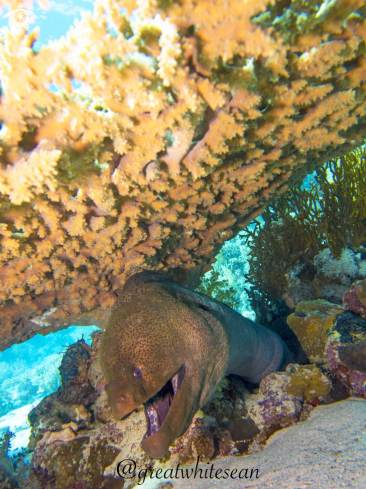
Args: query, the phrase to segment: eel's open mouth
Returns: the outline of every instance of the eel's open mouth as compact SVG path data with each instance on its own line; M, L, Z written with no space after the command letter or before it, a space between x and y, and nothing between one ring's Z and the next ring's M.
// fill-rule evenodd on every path
M147 437L152 436L158 431L166 418L179 388L183 380L185 372L185 367L183 366L162 388L162 389L147 401L144 403L148 427L146 434Z

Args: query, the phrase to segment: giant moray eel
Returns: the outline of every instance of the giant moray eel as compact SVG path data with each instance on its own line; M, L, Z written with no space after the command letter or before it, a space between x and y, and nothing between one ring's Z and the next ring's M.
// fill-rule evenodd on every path
M196 411L209 400L222 378L229 374L236 374L253 383L258 383L269 373L281 369L294 360L281 338L271 331L245 318L222 303L178 284L173 280L159 273L145 271L130 277L124 286L101 339L99 353L100 366L107 382L105 387L110 408L117 419L121 419L144 403L147 416L148 429L142 444L143 450L152 458L162 458L167 454L169 446L187 430Z

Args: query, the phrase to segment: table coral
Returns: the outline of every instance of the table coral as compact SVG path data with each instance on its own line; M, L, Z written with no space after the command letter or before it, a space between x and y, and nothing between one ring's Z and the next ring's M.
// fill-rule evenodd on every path
M361 144L366 122L366 66L364 25L365 5L363 0L306 2L298 0L286 8L282 1L252 0L183 0L170 2L96 1L94 14L86 14L64 37L36 51L33 46L38 34L4 30L0 46L1 101L0 186L1 281L0 290L0 349L70 324L104 324L120 287L128 276L142 269L164 270L186 285L198 284L199 274L208 269L222 244L263 211L265 205L300 177L325 161Z

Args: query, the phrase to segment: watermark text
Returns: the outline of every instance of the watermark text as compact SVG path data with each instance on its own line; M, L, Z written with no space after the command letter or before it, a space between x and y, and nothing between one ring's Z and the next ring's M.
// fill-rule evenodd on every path
M208 479L227 480L225 479L238 480L259 478L259 468L228 468L224 469L220 468L215 468L214 463L207 462L208 467L204 465L199 466L200 457L198 457L194 468L181 468L179 462L175 468L168 468L164 469L160 468L156 469L152 467L143 468L137 471L137 465L135 461L131 459L125 459L119 462L117 466L117 475L125 479L134 479L138 480L138 485L142 485L147 478L160 480L163 479Z

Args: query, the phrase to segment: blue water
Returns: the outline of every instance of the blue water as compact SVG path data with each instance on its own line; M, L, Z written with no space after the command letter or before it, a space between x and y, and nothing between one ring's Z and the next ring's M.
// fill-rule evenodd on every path
M93 11L93 0L78 0L74 1L68 0L61 1L48 0L49 9L41 8L37 2L33 2L33 9L27 1L22 2L23 8L32 11L36 17L29 15L29 33L37 26L40 30L38 41L34 45L34 49L38 50L41 46L59 38L65 34L74 23L75 19L80 19L82 12ZM9 12L9 7L4 7L0 13L0 28L9 26L9 16L5 17Z
M12 448L16 450L28 444L29 428L27 420L27 414L41 399L56 391L61 384L58 368L61 362L63 354L69 345L83 338L90 346L91 342L91 334L99 328L94 326L82 327L73 326L58 332L49 334L45 336L37 335L25 343L15 345L0 353L0 436L7 428L18 435L12 442Z

